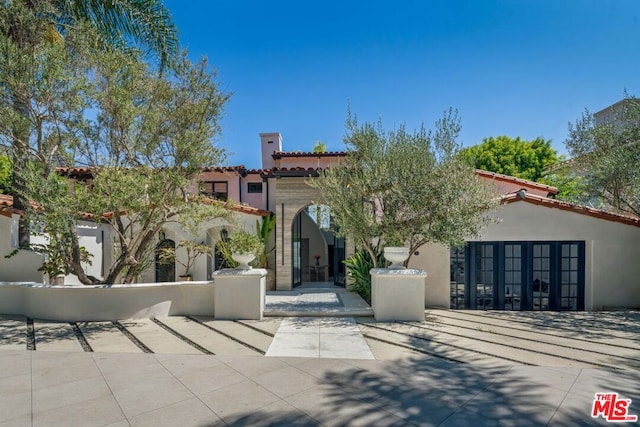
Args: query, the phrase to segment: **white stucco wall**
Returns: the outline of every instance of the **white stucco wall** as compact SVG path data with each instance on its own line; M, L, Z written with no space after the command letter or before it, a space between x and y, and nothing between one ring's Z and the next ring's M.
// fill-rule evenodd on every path
M436 308L449 308L450 304L450 284L449 247L436 244L428 244L419 248L412 256L408 264L408 268L425 270L427 272L425 292L425 307Z
M256 219L261 223L262 217L245 213L235 212L232 222L218 218L202 222L199 226L196 237L180 227L180 225L173 223L169 224L163 229L165 233L165 237L174 241L177 247L182 240L194 240L200 242L208 242L212 245L218 240L220 231L224 228L228 230L229 235L233 234L235 230L243 229L251 233L256 233ZM190 273L193 280L197 281L210 280L213 269L213 257L201 256L196 259ZM154 262L139 278L139 282L150 283L155 281L155 263ZM186 262L186 252L181 248L176 248L176 257L178 257ZM184 274L184 267L180 264L176 262L176 280L178 280L178 276ZM210 263L209 267L206 265Z
M585 241L585 310L592 310L629 307L640 307L640 227L633 226L555 208L550 208L521 201L502 206L497 212L500 222L489 226L480 238L468 239L474 241L563 241L572 240ZM443 274L429 276L434 292L442 292L435 299L442 302L449 300L449 252L433 248L424 248L424 259L421 247L421 255L412 260L412 268L433 269L436 263Z
M17 227L19 216L14 214L11 218L6 216L0 215L0 281L15 282L30 282L28 281L40 282L44 279L42 272L37 271L41 266L43 262L43 256L29 251L20 251L9 259L4 257L12 253L17 245Z
M197 315L212 316L214 312L214 284L210 282L193 282L189 283L171 283L103 286L53 286L31 283L0 283L0 314L20 315L38 319L66 322L83 321L106 321L176 315Z

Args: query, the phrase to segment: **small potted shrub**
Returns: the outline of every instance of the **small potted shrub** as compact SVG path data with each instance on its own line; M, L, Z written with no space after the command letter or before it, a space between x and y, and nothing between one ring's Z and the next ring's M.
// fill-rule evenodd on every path
M171 247L161 249L159 256L159 262L167 264L172 264L174 261L179 264L184 268L184 274L179 275L180 281L191 281L192 279L191 271L197 258L205 254L211 254L212 252L211 247L202 242L198 242L189 240L182 240L177 247L185 249L186 259L176 257L176 250Z

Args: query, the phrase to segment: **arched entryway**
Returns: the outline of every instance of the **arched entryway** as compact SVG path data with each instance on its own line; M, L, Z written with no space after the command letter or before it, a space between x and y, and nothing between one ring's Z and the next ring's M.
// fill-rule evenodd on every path
M345 258L345 242L343 238L339 237L332 231L330 210L328 206L312 204L300 210L293 219L291 232L292 276L292 286L298 286L307 283L316 283L320 282L329 283L339 286L345 286L345 268L343 262Z
M165 238L157 245L155 255L155 282L175 282L175 243L173 240ZM171 251L173 254L172 258L166 256L167 251Z

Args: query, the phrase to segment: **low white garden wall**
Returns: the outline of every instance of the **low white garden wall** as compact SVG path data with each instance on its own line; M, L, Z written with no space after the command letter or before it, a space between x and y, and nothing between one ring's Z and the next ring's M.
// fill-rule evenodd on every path
M36 283L0 283L0 314L21 315L36 319L66 322L83 321L106 321L179 315L193 315L214 316L214 286L212 282L150 283L146 284L82 286L53 286Z

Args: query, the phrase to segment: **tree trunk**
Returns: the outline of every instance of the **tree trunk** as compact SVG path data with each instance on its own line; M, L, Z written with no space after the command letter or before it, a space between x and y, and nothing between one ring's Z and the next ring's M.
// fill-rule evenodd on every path
M25 249L30 247L30 231L29 222L26 213L29 206L28 190L27 183L24 174L26 173L29 163L29 136L30 134L28 125L24 125L13 128L12 155L13 167L12 182L13 208L25 213L20 216L19 225L18 247ZM16 96L14 99L14 107L27 122L28 112L27 102Z

